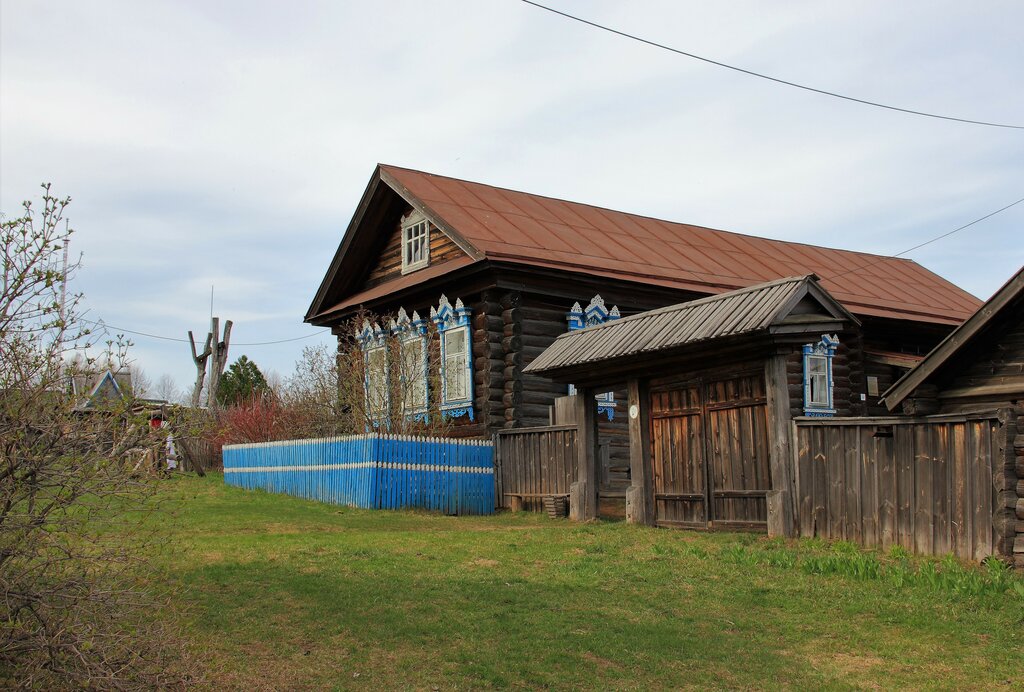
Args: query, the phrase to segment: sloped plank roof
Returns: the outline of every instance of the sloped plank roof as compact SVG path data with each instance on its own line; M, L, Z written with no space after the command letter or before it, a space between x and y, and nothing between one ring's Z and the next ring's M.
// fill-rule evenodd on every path
M786 278L723 294L650 311L562 335L538 357L523 370L528 373L542 374L583 365L609 361L674 349L683 346L722 338L764 331L782 322L805 296L811 296L832 319L841 319L856 323L856 319L820 288L812 275Z
M1020 268L998 291L961 325L952 332L921 361L883 394L882 400L891 411L901 404L917 388L958 353L967 346L1018 299L1024 296L1024 267Z
M827 290L855 314L959 324L978 308L980 300L911 260L763 238L667 221L386 165L379 166L382 173L394 180L410 200L474 247L487 259L558 268L709 293L720 293L787 276L815 273Z

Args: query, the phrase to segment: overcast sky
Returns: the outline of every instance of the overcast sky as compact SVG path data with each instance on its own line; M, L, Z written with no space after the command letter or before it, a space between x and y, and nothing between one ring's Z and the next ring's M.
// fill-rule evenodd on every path
M580 25L513 0L406 2L140 2L3 0L0 4L0 210L11 216L49 180L58 194L72 196L73 252L85 254L77 289L85 292L89 316L120 327L177 338L208 329L212 284L217 315L235 320L231 361L244 352L264 369L289 374L303 345L330 340L301 321L377 161L673 220L777 238L886 254L898 253L1024 197L1024 131L947 122L876 109L758 80ZM551 0L552 6L686 51L801 83L895 106L985 121L1024 125L1024 2L587 2ZM985 299L1024 263L1024 203L907 256ZM135 336L134 356L153 381L169 372L183 388L195 377L187 344ZM271 346L240 345L309 335L310 339Z

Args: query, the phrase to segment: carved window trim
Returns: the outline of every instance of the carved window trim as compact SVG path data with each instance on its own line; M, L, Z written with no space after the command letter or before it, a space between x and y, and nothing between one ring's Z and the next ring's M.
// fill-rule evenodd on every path
M607 309L603 298L598 293L590 302L586 308L582 308L579 302L574 303L570 311L566 316L569 331L574 331L601 324L613 320L619 319L621 315L617 306ZM598 413L605 413L609 421L614 419L617 404L615 400L614 391L600 393L595 395L598 405ZM570 396L576 393L575 385L570 384L567 391Z
M364 403L367 416L370 422L375 425L387 425L389 421L390 399L390 366L387 350L387 333L377 324L364 321L363 328L355 335L363 353L364 375Z
M471 310L463 305L461 299L457 299L453 308L446 296L442 295L438 307L431 309L431 318L436 324L439 335L441 361L440 365L441 397L440 409L442 417L451 418L466 416L472 421L474 417L473 397L474 391L472 352L472 333L470 327ZM449 354L449 338L459 333L464 334L465 353ZM464 392L450 392L449 381L454 377L464 378Z
M429 351L427 323L415 310L410 318L404 308L400 308L397 318L389 324L391 333L397 337L399 349L400 383L402 399L402 414L408 419L427 420L429 405ZM409 354L414 346L419 349L419 356L410 358ZM416 399L410 400L414 394Z
M804 415L814 417L831 417L835 415L834 394L833 359L839 344L838 336L823 334L819 343L803 345L803 358Z

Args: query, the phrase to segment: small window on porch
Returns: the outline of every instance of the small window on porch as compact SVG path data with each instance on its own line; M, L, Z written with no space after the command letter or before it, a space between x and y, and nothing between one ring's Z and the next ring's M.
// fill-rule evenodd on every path
M620 312L617 306L607 309L604 299L599 295L595 295L586 308L581 307L579 302L575 303L566 315L569 331L573 331L601 324L620 318ZM609 421L614 419L616 404L614 392L610 391L594 395L597 402L599 414L604 413ZM576 395L576 387L572 384L568 385L568 396Z
M403 274L423 268L429 265L430 226L426 218L419 211L414 211L402 219L402 270Z
M817 344L806 344L803 348L804 398L804 412L806 416L823 417L832 417L835 413L833 393L834 385L832 364L834 355L839 343L838 337L825 334Z

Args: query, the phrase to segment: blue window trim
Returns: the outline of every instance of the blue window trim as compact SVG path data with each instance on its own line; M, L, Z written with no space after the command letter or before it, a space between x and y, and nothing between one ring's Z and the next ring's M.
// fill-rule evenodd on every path
M387 356L387 333L377 324L365 320L361 330L355 335L363 353L364 369L364 399L366 411L371 426L376 426L388 428L390 423L390 373L389 360ZM370 360L371 354L379 350L383 351L384 355L383 386L383 405L381 410L373 411L370 395L371 385L371 377Z
M422 361L423 405L410 410L405 415L406 419L423 422L428 422L429 400L430 393L429 386L429 368L428 335L427 321L421 318L417 311L413 311L411 319L403 307L399 309L397 319L392 320L389 326L391 334L398 338L400 351L409 341L419 340L421 344ZM403 380L403 393L405 383ZM399 375L404 378L404 374ZM405 405L403 400L403 409Z
M453 308L446 296L442 294L437 308L431 308L431 318L437 326L439 334L441 363L440 367L441 383L441 399L440 410L443 418L456 418L467 415L470 421L475 420L473 403L474 391L472 349L472 335L470 327L471 310L465 307L461 299L457 299ZM449 400L447 390L447 362L444 334L456 330L464 330L466 334L466 357L464 365L467 385L467 398L455 400Z
M595 295L586 308L582 308L579 302L575 302L567 316L568 328L570 332L601 324L614 320L619 319L621 315L617 306L607 309L604 299L599 295ZM617 404L614 397L614 392L610 391L595 395L598 405L598 414L605 413L609 421L613 420ZM577 392L575 386L570 384L568 388L569 395L573 395Z
M839 344L838 336L823 334L818 344L807 344L803 346L803 360L804 415L811 417L833 417L836 412L834 405L833 359ZM825 364L827 404L815 403L811 401L811 379L809 375L809 364L813 358L824 358Z

